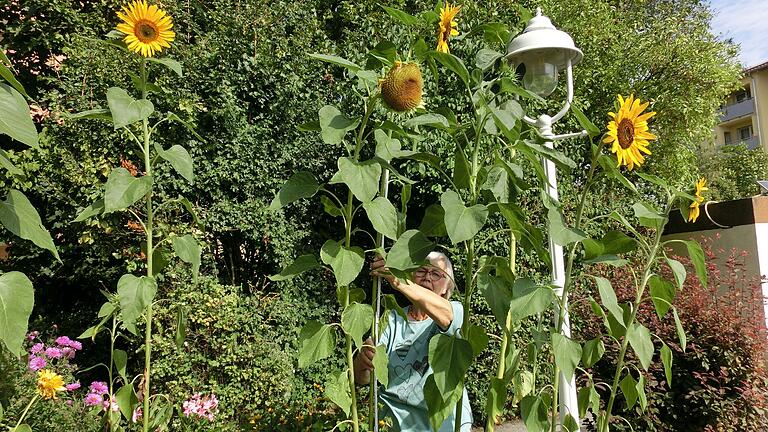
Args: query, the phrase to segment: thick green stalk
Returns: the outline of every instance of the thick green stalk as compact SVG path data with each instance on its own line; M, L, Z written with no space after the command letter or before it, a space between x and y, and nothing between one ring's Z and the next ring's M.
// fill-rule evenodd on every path
M635 322L637 314L647 283L651 276L654 264L661 242L661 238L665 227L669 219L669 214L672 208L673 199L671 197L665 209L665 217L664 222L657 230L654 243L648 255L645 265L641 282L636 291L636 297L634 301L629 321L626 325L628 332ZM626 334L621 345L616 369L606 410L606 414L601 428L601 432L608 432L608 427L619 384L620 377L625 364L625 356L628 349L629 340Z
M152 319L153 317L152 302L146 307L145 352L144 378L143 393L143 411L142 416L144 432L149 432L150 398L151 354ZM146 244L147 278L154 278L153 267L153 219L152 186L146 196L146 201L147 221L145 225L146 229ZM148 119L144 119L142 123L144 143L144 153L145 175L152 176L152 170L150 154L150 138L148 124ZM146 87L147 85L147 79L146 60L142 58L141 65L142 91L142 99L146 99L147 95Z

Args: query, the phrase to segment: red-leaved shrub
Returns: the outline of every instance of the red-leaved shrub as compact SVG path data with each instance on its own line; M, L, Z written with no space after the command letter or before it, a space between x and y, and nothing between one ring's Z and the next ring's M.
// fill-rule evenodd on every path
M743 251L712 250L711 241L704 240L702 245L706 253L709 279L707 288L701 285L687 257L674 257L687 266L688 274L683 289L678 291L674 302L687 336L687 347L684 353L679 343L671 310L659 321L649 296L641 305L637 319L673 350L672 387L667 386L663 365L659 356L660 342L654 338L657 353L649 370L645 373L648 407L644 413L637 404L629 411L622 397L617 398L613 414L625 418L612 422L612 430L629 430L629 424L637 431L768 431L768 372L765 364L768 353L760 276L746 273L744 262L747 253ZM581 317L577 331L584 341L606 333L601 319L592 312L587 301L589 296L598 297L589 283L582 283L581 288L574 293L574 315ZM596 382L604 383L599 389L604 410L615 369L619 348L609 336L603 336L607 353L590 371ZM608 278L612 283L620 302L631 302L636 297L632 273L626 268L598 266L590 269L590 273ZM669 268L664 264L656 271L667 280L674 280ZM627 360L638 367L631 369L635 379L640 366L630 349ZM715 263L715 257L727 257L719 268Z

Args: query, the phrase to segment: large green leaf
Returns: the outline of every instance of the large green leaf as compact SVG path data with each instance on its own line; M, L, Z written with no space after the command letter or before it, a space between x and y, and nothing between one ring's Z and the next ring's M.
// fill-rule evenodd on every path
M559 333L551 333L552 344L552 348L556 364L569 381L573 376L574 372L580 361L582 356L582 348L579 343Z
M496 377L491 377L490 385L486 401L486 415L493 419L494 424L499 423L504 412L504 408L507 398L507 382Z
M192 271L193 281L196 281L198 275L201 262L201 247L195 238L192 235L188 234L180 237L178 236L172 238L172 243L175 254L183 261L192 265Z
M348 131L355 129L359 123L359 119L345 117L335 106L327 105L322 108L318 112L321 131L321 137L325 143L333 145L341 143Z
M455 73L463 82L467 86L469 83L470 77L469 72L461 59L449 53L444 53L436 51L433 51L428 54L438 61L444 66Z
M132 97L124 90L120 88L112 87L107 90L107 100L112 116L114 128L118 129L148 118L154 112L154 107L151 101L145 99L137 100Z
M637 241L620 231L609 231L599 241L585 238L582 242L585 252L585 261L591 263L597 262L614 261L618 259L617 255L629 252L635 249L637 245Z
M593 366L596 362L600 360L605 352L605 346L601 338L599 337L588 341L584 344L582 352L582 362L584 366L588 368Z
M4 150L0 149L0 165L7 170L14 175L22 175L24 171L22 171L11 162L9 153Z
M374 356L373 363L375 370L376 379L386 388L388 387L388 355L386 347L384 345L380 345L376 347L376 351Z
M28 324L28 320L34 305L34 291L31 281L22 272L12 271L0 275L0 339L14 356L18 357L21 351L22 343L26 335Z
M335 350L336 339L336 335L332 326L320 323L316 321L309 321L301 330L299 338L300 348L298 358L298 364L300 368L304 367L333 354Z
M131 420L135 406L137 406L139 402L134 390L132 384L126 384L118 390L115 395L115 400L121 413L126 420Z
M671 258L665 258L674 276L678 288L682 290L684 286L685 281L687 277L687 272L684 265L681 262Z
M154 299L157 289L156 279L146 276L137 277L130 274L125 274L119 279L118 283L117 292L120 305L120 310L124 325L132 334L137 334L136 321L144 312L147 307Z
M326 62L338 65L343 67L353 72L356 72L362 69L362 67L348 60L338 56L323 54L311 53L308 57Z
M580 126L585 130L586 130L590 137L593 138L601 134L601 130L591 122L583 112L576 104L572 104L570 108L571 108L571 112L576 118Z
M627 410L631 409L635 404L637 400L638 396L637 391L637 383L629 372L627 375L621 380L620 385L621 391L625 399L627 406Z
M4 83L0 83L0 134L5 134L22 143L35 148L38 146L38 136L36 128L30 116L30 109L26 101L22 95L14 89Z
M441 204L445 212L445 226L449 237L454 244L471 239L481 230L487 219L489 213L488 208L480 204L477 204L471 207L466 207L456 191L448 190L441 195Z
M445 214L443 208L437 203L429 205L425 211L424 216L418 229L427 236L434 237L441 237L447 235L444 222Z
M648 370L654 353L654 346L652 342L650 331L646 327L636 322L632 327L627 330L627 337L644 370Z
M380 196L371 201L362 204L370 221L376 231L393 240L397 240L397 230L398 224L397 211L393 205L386 197Z
M399 9L394 8L386 6L380 4L379 6L385 10L391 17L396 19L402 23L406 25L412 25L418 23L418 18L415 17Z
M320 255L322 262L332 267L338 286L347 286L355 279L362 269L364 262L364 253L362 249L358 247L347 248L340 243L329 239L322 246Z
M433 250L435 244L427 239L423 233L417 230L408 230L399 237L390 250L387 255L387 266L390 268L403 271L411 270L424 265L427 255Z
M10 68L11 62L4 53L0 53L0 76L6 80L14 89L25 97L31 99L21 84L14 76Z
M457 402L462 396L464 387L462 383L446 392L443 392L438 389L434 374L427 377L423 390L427 405L430 424L433 430L437 431L448 417L454 412Z
M371 305L358 303L351 303L346 307L342 313L341 320L342 327L345 332L350 335L358 348L362 348L362 338L366 331L370 330L374 314Z
M350 385L349 376L346 371L338 371L331 374L325 384L325 388L324 393L326 397L342 409L347 417L348 417L353 403L350 391Z
M471 169L470 164L463 150L459 145L454 152L454 168L452 176L452 180L455 186L460 189L468 189L470 186Z
M545 432L549 430L549 425L547 409L546 405L540 396L525 396L520 403L520 410L523 421L528 432Z
M355 162L352 158L343 157L338 159L338 179L332 181L340 181L346 184L357 199L364 203L372 200L378 194L380 177L382 172L381 165L374 160L370 160L363 162Z
M127 364L127 352L123 350L118 349L114 349L112 355L115 368L119 374L123 379L123 380L127 382L126 368Z
M186 149L179 145L174 145L167 150L164 150L161 145L155 144L154 146L156 151L159 156L169 162L176 171L190 183L194 183L194 177L193 162L192 158Z
M175 73L179 78L183 77L183 72L181 63L175 60L168 57L157 58L153 57L147 57L147 60L160 64L165 66Z
M93 203L89 205L79 213L77 217L72 222L81 222L100 214L104 213L104 199L100 198Z
M411 129L420 126L425 126L434 128L439 129L447 129L450 127L449 122L447 118L440 114L432 113L424 114L408 119L404 124L404 127Z
M403 153L401 149L401 145L400 140L392 138L382 129L376 129L374 132L376 143L375 155L388 162L389 162L393 159L400 157Z
M105 185L104 210L104 214L125 209L135 203L151 191L153 182L152 177L148 175L137 178L132 176L126 169L120 167L112 170Z
M283 269L279 274L274 275L267 277L272 281L281 281L289 279L306 271L316 268L320 266L315 256L311 254L307 254L299 257L292 263Z
M436 387L442 394L446 394L454 389L463 382L464 376L470 365L473 357L473 349L470 343L466 340L456 337L443 334L437 334L430 339L429 348L429 362L434 372L434 376Z
M277 210L297 200L314 196L320 188L318 183L313 174L306 171L301 171L296 173L281 187L268 208L270 210Z
M550 237L554 243L562 246L566 246L571 243L584 240L587 236L580 230L567 227L564 222L560 210L553 206L551 206L548 211L549 231Z
M25 195L21 192L11 188L5 201L0 202L0 223L8 230L12 233L24 239L32 241L36 245L51 252L58 259L60 258L50 235L43 225L40 216Z
M593 276L597 284L602 305L607 309L618 323L624 326L623 311L619 304L614 290L609 280L602 277Z
M506 327L506 320L512 300L512 291L507 281L500 277L494 276L487 273L479 273L477 281L477 286L488 304L499 325L502 329Z
M664 343L662 343L662 347L660 351L660 355L664 367L665 377L668 385L671 389L672 381L672 373L673 357L671 349Z
M666 218L656 210L651 204L644 202L636 202L632 207L636 216L640 222L641 225L646 227L658 229L662 226Z
M466 330L466 340L470 342L473 352L473 356L476 357L484 351L488 344L489 338L484 328L478 325L473 324L469 324Z
M707 288L708 286L708 276L704 252L699 243L693 240L689 240L685 242L688 253L697 275L701 283L702 287Z
M548 287L537 285L533 280L526 278L518 278L513 285L513 297L510 306L510 312L514 321L517 322L529 316L544 312L550 306L554 300L554 292Z
M637 193L637 189L635 185L626 178L619 169L616 164L616 160L610 156L605 154L601 154L598 158L598 162L601 166L606 175L611 178L618 180L621 184L632 192Z
M650 295L659 319L662 319L671 306L675 296L675 286L670 282L663 279L657 275L653 275L648 282L650 289Z

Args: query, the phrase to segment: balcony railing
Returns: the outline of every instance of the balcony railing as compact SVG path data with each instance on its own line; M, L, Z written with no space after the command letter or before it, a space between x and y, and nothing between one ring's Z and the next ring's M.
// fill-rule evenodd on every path
M751 98L731 105L726 106L721 109L720 122L725 122L741 117L745 116L750 115L755 112L754 99Z
M760 140L758 136L752 136L751 138L744 140L740 140L735 142L729 143L724 144L727 145L737 145L742 144L746 145L747 148L751 150L756 148L760 146Z

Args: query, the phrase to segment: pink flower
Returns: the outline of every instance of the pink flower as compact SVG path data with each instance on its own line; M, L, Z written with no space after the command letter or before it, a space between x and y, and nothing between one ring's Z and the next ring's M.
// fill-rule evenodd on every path
M138 407L133 411L131 420L133 423L137 423L141 418L143 414L142 409L142 407Z
M34 344L30 349L30 353L35 354L37 354L43 351L44 349L44 345L41 343L36 343L38 344Z
M77 351L82 350L82 343L78 341L70 341L69 347Z
M32 355L29 358L28 365L29 369L33 371L37 371L44 368L47 364L46 360L42 357L39 357Z
M57 359L62 357L62 353L61 349L53 347L52 347L45 349L45 355L51 358Z
M37 331L31 331L27 336L27 340L31 341L38 337L39 336L39 332Z
M70 346L71 340L68 336L62 336L55 339L56 344L57 344L62 347Z
M73 349L69 347L64 347L66 348L62 348L61 352L64 357L68 359L71 359L75 357L75 355L76 351Z
M90 391L98 395L103 395L109 392L108 386L105 382L101 382L97 381L96 382L92 382L90 386Z
M201 417L206 418L210 421L214 420L214 411L218 405L218 401L215 395L213 395L202 397L200 393L194 393L191 398L183 403L183 414L186 416L190 416L195 415Z
M103 400L103 399L102 395L94 393L88 393L85 398L83 403L87 406L98 406L102 404Z
M110 410L111 408L111 411L116 412L120 409L114 397L112 397L111 400L103 400L102 404L104 411Z
M82 385L78 382L73 382L75 383L68 384L65 386L66 390L71 391L73 391L79 389L81 386Z

